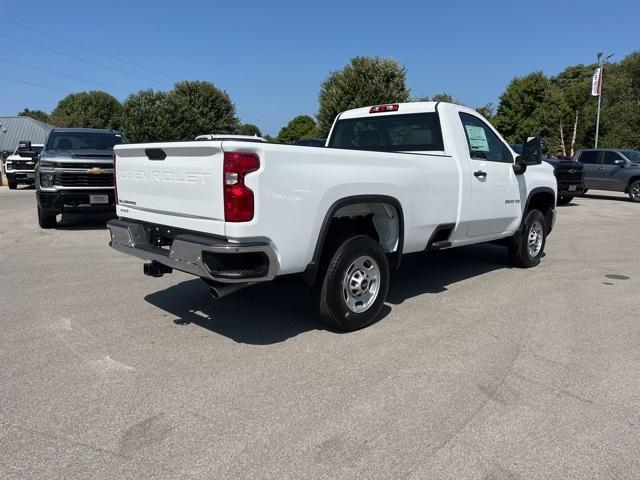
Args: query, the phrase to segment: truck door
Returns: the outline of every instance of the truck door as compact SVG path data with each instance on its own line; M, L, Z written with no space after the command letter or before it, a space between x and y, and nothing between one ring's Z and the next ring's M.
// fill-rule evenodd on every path
M593 150L585 150L580 153L577 161L584 165L584 179L586 188L598 188L600 184L599 176L602 171L599 170L600 165L601 151Z
M601 188L609 190L624 191L626 184L626 182L622 180L621 172L626 164L626 160L623 159L621 155L614 151L604 151L602 159L602 163L598 167L598 169L601 174Z
M517 177L513 170L513 159L508 149L491 127L480 118L469 113L459 112L468 147L467 155L470 167L471 183L471 201L469 209L467 236L474 237L501 233L511 228L514 222L519 218L521 210L521 203Z

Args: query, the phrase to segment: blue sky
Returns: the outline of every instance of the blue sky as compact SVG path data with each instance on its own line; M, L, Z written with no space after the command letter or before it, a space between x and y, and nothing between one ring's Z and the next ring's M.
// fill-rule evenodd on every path
M615 61L639 47L640 0L580 1L496 1L429 0L415 1L333 1L316 2L286 1L275 2L161 1L20 1L2 0L0 9L0 75L69 91L103 89L120 99L141 89L170 89L175 80L188 79L210 80L231 95L242 121L256 124L266 133L274 134L297 114L315 114L320 83L331 71L341 68L355 55L376 55L395 58L408 69L407 81L415 97L447 91L471 107L496 102L510 79L539 69L551 75L574 63L592 63L598 50L616 53ZM13 115L25 107L50 111L66 92L17 83L0 78L0 115ZM26 24L57 37L109 55L105 56L24 29L15 23ZM109 85L104 87L6 62L9 60ZM41 46L121 70L115 71L37 48ZM161 73L138 68L132 63Z

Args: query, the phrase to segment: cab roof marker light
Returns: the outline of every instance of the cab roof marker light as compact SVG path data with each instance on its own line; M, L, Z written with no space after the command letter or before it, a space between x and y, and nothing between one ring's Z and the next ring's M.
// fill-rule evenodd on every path
M398 111L399 109L399 104L383 104L385 105L380 105L371 107L369 111L370 114L375 113Z

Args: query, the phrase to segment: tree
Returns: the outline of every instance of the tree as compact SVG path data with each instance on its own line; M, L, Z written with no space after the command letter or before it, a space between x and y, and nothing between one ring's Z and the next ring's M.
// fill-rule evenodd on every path
M182 81L175 84L174 89L168 94L168 102L171 113L170 122L174 138L181 140L194 139L197 135L211 133L233 133L239 128L239 122L235 114L235 107L227 93L217 88L213 83L204 81Z
M116 98L105 92L99 91L90 91L88 92L81 92L68 95L62 99L51 113L51 120L56 126L91 128L118 128L121 120L122 107L120 103Z
M280 131L277 137L278 142L290 144L301 138L310 136L316 131L316 124L312 117L305 115L299 115L294 118L284 127Z
M252 124L241 124L238 128L236 133L240 135L242 135L257 136L262 137L262 133L258 127Z
M494 114L493 104L491 103L487 103L487 104L475 108L475 110L485 118L491 122Z
M446 92L442 92L442 93L435 94L431 99L431 101L436 102L442 102L453 103L461 105L463 105L461 101L456 100L452 95Z
M178 140L176 133L171 127L171 118L172 114L168 100L169 94L165 92L149 90L144 90L130 96L124 101L123 106L122 129L130 142L144 142Z
M408 101L410 97L410 92L406 85L406 69L398 64L396 60L388 58L372 57L355 57L343 69L333 72L322 82L319 97L319 110L317 116L320 136L327 135L337 114L345 110L370 105Z
M542 126L537 110L545 100L550 83L549 79L541 72L535 72L523 77L513 79L507 87L505 92L500 97L500 102L496 114L493 118L493 123L509 143L520 143L526 136L539 133Z
M49 114L41 110L30 110L29 108L25 108L20 113L19 111L18 116L25 116L44 122L49 122Z

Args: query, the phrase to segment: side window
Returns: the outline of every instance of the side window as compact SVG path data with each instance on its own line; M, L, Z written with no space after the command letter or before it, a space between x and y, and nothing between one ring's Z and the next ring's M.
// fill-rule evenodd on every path
M600 153L599 151L587 150L589 151L582 151L578 159L579 162L585 164L597 164L599 159Z
M615 165L615 161L618 160L622 160L622 158L618 153L611 151L608 151L604 152L603 160L603 164L608 165Z
M459 115L464 129L468 144L471 159L485 160L499 162L510 162L513 160L505 155L505 147L496 134L480 119L472 115L461 112Z

